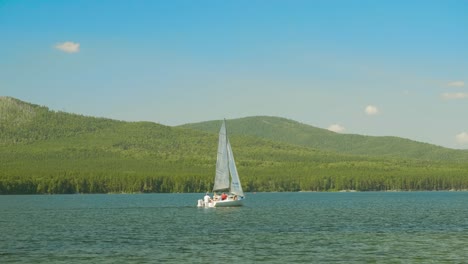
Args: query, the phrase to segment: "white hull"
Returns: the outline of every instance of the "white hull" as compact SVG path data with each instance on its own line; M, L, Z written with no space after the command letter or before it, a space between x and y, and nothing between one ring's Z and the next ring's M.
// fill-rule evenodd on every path
M243 199L235 200L231 200L217 201L206 203L201 199L197 201L199 202L198 203L197 207L205 208L224 207L235 207L242 206L243 204Z
M225 200L223 201L217 201L213 203L215 203L215 207L229 207L242 206L243 202L243 200Z

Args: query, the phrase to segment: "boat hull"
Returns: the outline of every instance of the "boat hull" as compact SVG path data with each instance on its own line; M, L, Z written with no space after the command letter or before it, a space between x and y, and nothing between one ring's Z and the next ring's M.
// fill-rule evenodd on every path
M238 207L243 205L243 199L235 200L229 200L217 201L206 203L202 200L204 199L200 199L199 198L197 207L205 208L224 207Z
M243 200L226 200L222 201L217 201L214 203L214 207L233 207L242 206L243 204Z

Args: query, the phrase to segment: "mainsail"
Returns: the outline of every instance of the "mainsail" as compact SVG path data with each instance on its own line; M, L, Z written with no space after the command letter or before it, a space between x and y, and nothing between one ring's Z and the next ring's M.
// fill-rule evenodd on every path
M219 140L217 156L216 171L215 180L213 190L214 191L224 190L229 188L229 172L227 142L227 137L225 121L224 120L219 133Z

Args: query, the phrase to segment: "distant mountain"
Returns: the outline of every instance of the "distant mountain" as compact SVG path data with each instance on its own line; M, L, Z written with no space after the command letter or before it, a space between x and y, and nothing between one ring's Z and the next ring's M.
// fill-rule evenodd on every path
M340 134L287 119L278 117L262 116L257 116L228 120L231 135L240 135L257 137L290 144L309 147L322 150L354 155L362 155L376 157L401 158L429 160L437 160L468 161L468 150L456 150L419 142L397 137L384 137L366 136L350 134ZM182 127L211 132L215 133L219 128L220 121L208 121L204 122L182 125Z

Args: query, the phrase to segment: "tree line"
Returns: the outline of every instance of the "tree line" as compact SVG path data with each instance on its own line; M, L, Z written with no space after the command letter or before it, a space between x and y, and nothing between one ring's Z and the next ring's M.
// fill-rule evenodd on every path
M334 168L318 165L306 167L299 167L292 164L273 164L269 167L238 167L244 191L249 192L276 192L319 191L323 192L347 190L366 191L387 191L391 190L412 191L437 190L468 190L468 183L467 168L460 167L452 168L442 166L435 168L399 168L377 169L369 167L349 169L354 163L344 163ZM49 172L41 171L0 173L0 194L63 194L86 193L195 193L210 191L213 185L214 167L210 166L203 167L191 166L175 166L179 163L174 163L173 167L165 165L158 169L156 164L151 171L134 170L126 171L118 169L114 171L98 170L73 170ZM337 164L326 164L332 166Z

